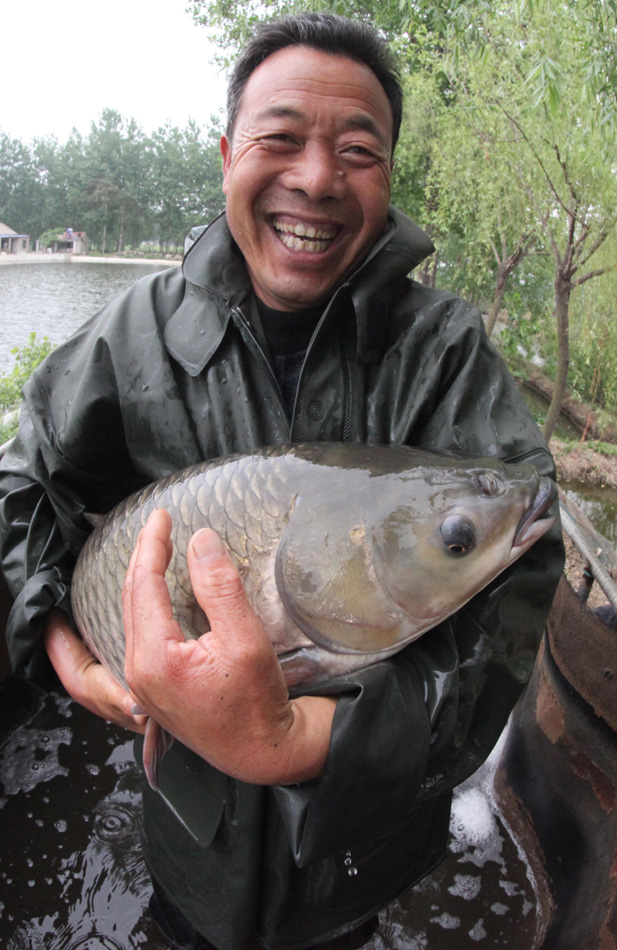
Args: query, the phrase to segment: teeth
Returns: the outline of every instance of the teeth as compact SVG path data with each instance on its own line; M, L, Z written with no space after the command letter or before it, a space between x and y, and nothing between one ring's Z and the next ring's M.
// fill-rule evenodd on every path
M320 229L300 223L293 225L287 223L275 222L274 227L280 239L285 246L293 250L299 250L317 253L325 251L336 235L337 232Z
M331 241L315 240L306 240L291 234L279 233L279 237L282 243L289 249L314 253L324 252L330 245Z

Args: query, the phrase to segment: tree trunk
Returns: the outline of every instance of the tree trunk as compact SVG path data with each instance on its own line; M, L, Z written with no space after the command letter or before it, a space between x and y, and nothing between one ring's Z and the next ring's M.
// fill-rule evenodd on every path
M103 227L102 250L103 256L106 252L107 240L107 214L108 206L107 201L104 206L104 220Z
M499 265L498 269L495 293L490 313L487 321L486 328L489 338L492 333L500 311L506 287L507 280L510 272L508 268L503 265Z
M564 396L566 391L569 365L569 302L572 290L572 277L568 270L564 272L560 267L555 280L555 316L557 323L558 354L555 387L543 429L543 434L548 442L557 424Z

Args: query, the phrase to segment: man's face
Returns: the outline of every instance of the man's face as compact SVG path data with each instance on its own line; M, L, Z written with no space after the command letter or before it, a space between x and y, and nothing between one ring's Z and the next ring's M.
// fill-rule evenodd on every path
M390 193L392 126L392 111L383 88L369 67L344 57L329 54L296 45L271 54L253 73L245 87L231 143L223 136L221 146L224 162L224 191L227 197L227 218L233 236L245 258L254 291L263 302L274 309L296 311L322 304L358 265L385 230Z

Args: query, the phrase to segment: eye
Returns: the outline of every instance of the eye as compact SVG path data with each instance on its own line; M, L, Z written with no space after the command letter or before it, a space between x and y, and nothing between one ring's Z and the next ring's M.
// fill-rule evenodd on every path
M290 147L295 147L296 143L292 135L288 133L281 132L277 133L270 133L262 135L260 139L261 144L275 150L281 150Z
M503 492L503 486L499 479L489 472L484 472L476 477L477 483L481 493L489 497L497 496Z
M474 525L467 517L460 515L453 515L446 518L441 526L441 535L444 543L452 555L460 557L465 555L475 547L476 535Z

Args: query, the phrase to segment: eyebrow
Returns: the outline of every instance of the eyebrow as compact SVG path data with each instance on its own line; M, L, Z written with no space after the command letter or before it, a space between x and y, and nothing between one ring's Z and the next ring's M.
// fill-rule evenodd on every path
M361 113L357 113L346 118L344 123L345 129L355 129L368 132L374 136L385 149L387 146L386 138L376 122L369 116ZM258 112L255 117L256 121L272 118L286 118L300 121L305 118L305 113L290 106L276 105L272 105Z

